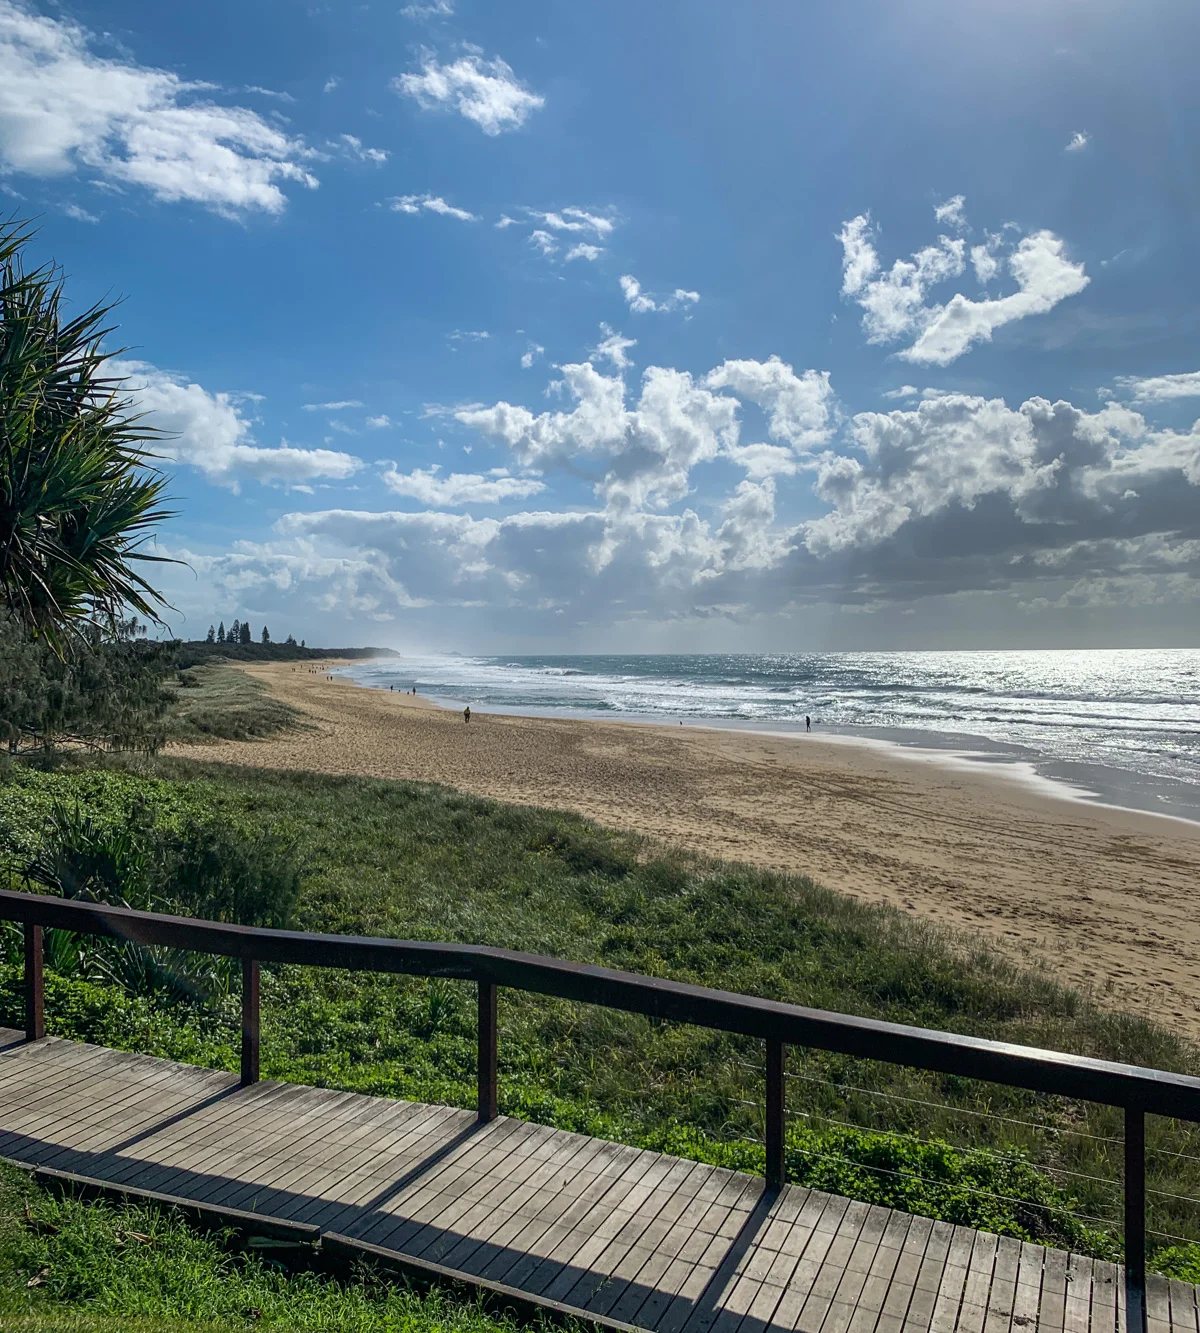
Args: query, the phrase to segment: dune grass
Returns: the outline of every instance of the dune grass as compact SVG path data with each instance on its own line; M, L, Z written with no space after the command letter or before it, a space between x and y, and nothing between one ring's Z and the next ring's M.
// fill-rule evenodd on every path
M487 943L604 964L819 1007L1192 1072L1200 1070L1196 1050L1182 1038L1143 1018L1098 1008L1037 972L1022 971L974 942L823 890L805 879L678 855L569 815L481 800L429 785L238 770L163 759L134 771L13 772L0 792L0 813L32 833L54 800L75 799L119 824L136 802L168 829L202 812L250 840L267 836L290 843L305 878L295 923L307 929ZM789 1054L789 1178L921 1213L1110 1257L1120 1256L1120 1114L1086 1104L815 1052ZM762 1169L762 1051L752 1040L504 991L501 1000L500 1092L502 1112L745 1169ZM283 967L263 975L263 1076L465 1106L474 1100L474 1005L469 985ZM236 1008L193 1009L51 974L46 1002L51 1031L223 1068L236 1068ZM1200 1140L1186 1124L1150 1123L1150 1186L1174 1195L1200 1196ZM1186 1200L1151 1196L1150 1219L1159 1268L1200 1281L1200 1251L1171 1238L1200 1239L1196 1207ZM15 1022L20 993L16 954L0 972L0 1018Z
M304 725L303 716L299 711L274 697L263 683L235 667L224 663L210 663L181 670L169 687L173 693L172 707L168 716L167 739L185 742L258 739Z
M487 1313L475 1302L440 1291L419 1292L398 1281L381 1279L364 1267L344 1281L316 1272L288 1272L268 1257L246 1249L233 1233L207 1234L192 1228L177 1214L156 1208L82 1201L41 1190L20 1172L0 1167L0 1326L8 1333L216 1333L242 1329L315 1330L340 1333L515 1333L519 1325Z

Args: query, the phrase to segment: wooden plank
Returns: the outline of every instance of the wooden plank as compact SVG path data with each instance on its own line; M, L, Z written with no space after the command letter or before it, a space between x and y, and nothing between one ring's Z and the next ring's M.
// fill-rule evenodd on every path
M898 1261L884 1300L876 1327L876 1333L902 1333L916 1288L916 1282L934 1226L932 1218L912 1217Z
M1021 1242L1016 1285L1013 1298L1011 1328L1014 1333L1035 1333L1041 1300L1043 1271L1045 1250L1028 1242ZM1113 1328L1107 1333L1116 1333Z
M746 1178L718 1168L711 1173L681 1216L672 1244L675 1253L656 1285L636 1311L629 1316L629 1322L665 1333L683 1325L716 1269L716 1264L705 1264L706 1255L715 1242L717 1229L745 1197L759 1197Z
M930 1326L932 1333L952 1333L956 1330L967 1280L976 1233L968 1228L956 1226L952 1235L941 1279L934 1304Z
M1064 1333L1089 1333L1091 1317L1091 1292L1092 1262L1091 1258L1072 1253L1068 1258L1067 1281L1067 1292L1064 1311Z
M1021 1241L1013 1237L1001 1236L998 1240L994 1268L984 1324L984 1333L1010 1333L1021 1253Z
M900 1333L928 1333L932 1323L935 1308L954 1234L954 1226L941 1220L933 1222L923 1256L914 1281L914 1288Z
M491 1190L483 1192L470 1210L457 1221L462 1238L447 1254L446 1263L456 1267L474 1266L482 1254L492 1255L493 1239L513 1217L544 1216L557 1223L576 1222L590 1207L592 1202L609 1188L621 1164L634 1160L636 1150L593 1139L588 1151L573 1153L564 1162L558 1153L528 1174L523 1168L519 1174L499 1181ZM538 1205L542 1190L554 1187L550 1202ZM527 1288L536 1291L536 1269Z
M1117 1307L1116 1290L1119 1274L1117 1265L1096 1259L1093 1266L1092 1288L1091 1333L1117 1333L1116 1324ZM1021 1333L1020 1329L1014 1329L1014 1333Z
M1171 1279L1169 1283L1169 1292L1171 1319L1173 1333L1198 1333L1198 1320L1197 1299L1200 1293L1194 1285Z
M912 1219L909 1215L892 1211L872 1262L849 1324L849 1333L873 1333L887 1299Z
M1170 1290L1168 1280L1157 1274L1147 1274L1146 1287L1146 1311L1147 1333L1171 1333L1170 1306Z
M1051 1249L1046 1252L1043 1265L1042 1290L1038 1333L1063 1333L1067 1295L1067 1265L1069 1256L1063 1250Z
M958 1316L957 1333L981 1333L986 1317L988 1299L1000 1238L989 1233L977 1232L975 1234Z
M804 1333L818 1333L832 1313L834 1302L846 1274L848 1261L858 1245L860 1236L877 1210L857 1201L851 1201L847 1205L821 1261L806 1300L796 1312L794 1328ZM776 1314L777 1323L783 1319L783 1310Z

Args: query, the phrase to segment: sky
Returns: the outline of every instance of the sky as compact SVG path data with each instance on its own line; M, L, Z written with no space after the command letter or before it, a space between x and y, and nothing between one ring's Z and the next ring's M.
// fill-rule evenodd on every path
M1200 645L1200 83L1200 8L1186 0L862 0L835 6L808 0L536 0L305 4L301 1L0 0L0 213L38 221L32 257L61 264L73 303L120 299L115 350L131 407L167 433L159 447L176 513L156 539L171 630L192 638L234 617L321 645L375 644L422 652L617 652Z

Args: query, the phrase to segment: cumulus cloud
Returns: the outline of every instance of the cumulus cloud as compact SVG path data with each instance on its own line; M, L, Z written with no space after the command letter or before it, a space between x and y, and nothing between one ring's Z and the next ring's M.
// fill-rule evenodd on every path
M544 346L531 341L528 345L526 350L522 355L520 359L520 364L523 369L529 369L533 367L534 362L544 354L545 350Z
M529 234L529 241L539 252L544 257L550 257L556 254L559 248L557 240L547 231L543 229L536 229Z
M278 214L287 202L280 183L293 182L315 189L317 182L306 164L312 155L303 142L248 108L222 105L212 99L213 85L186 81L177 75L96 54L92 35L74 23L36 14L9 0L0 0L0 162L10 170L41 176L63 175L83 169L116 187L141 187L164 202L191 201L228 215L257 210Z
M1184 398L1200 397L1200 371L1149 377L1118 377L1116 383L1124 391L1130 395L1133 401L1145 403L1161 402Z
M453 62L441 63L433 52L423 52L420 73L407 73L394 80L392 86L400 94L414 98L423 109L453 109L476 124L489 136L520 128L532 113L544 106L545 98L529 90L518 80L510 66L498 56L487 62L476 49L469 49Z
M207 391L200 385L141 361L114 361L112 366L114 374L127 377L124 391L131 399L137 412L144 413L149 424L166 433L166 438L155 445L155 452L167 460L192 466L216 484L236 486L242 478L300 489L319 479L346 480L362 466L360 460L348 454L324 449L297 448L284 442L274 447L263 447L254 442L251 424L242 413L240 399L228 393Z
M632 313L663 313L672 311L681 307L686 308L699 302L700 296L698 292L677 288L671 295L664 297L657 297L642 290L640 282L634 276L626 274L621 276L619 280L624 298Z
M914 386L906 384L897 388L883 393L882 395L885 399L900 400L915 397L919 395L919 390Z
M606 323L600 323L601 340L588 356L591 361L606 360L618 371L626 369L631 363L627 350L635 346L637 340L627 338L615 331Z
M564 259L568 262L577 259L582 259L595 262L604 252L604 248L588 243L581 242L576 244L567 251Z
M388 415L384 414L369 416L366 419L365 424L368 429L385 429L391 427L393 423Z
M486 475L451 473L441 477L438 464L424 470L418 469L403 474L392 465L381 474L387 488L398 495L410 497L426 505L455 508L471 504L493 504L527 498L546 490L545 484L537 479L512 477L503 469L496 469Z
M448 203L443 197L426 194L421 195L405 195L391 199L391 210L414 215L425 211L467 222L475 222L480 220L479 216Z
M869 215L862 214L846 222L839 236L843 247L843 293L863 308L863 326L871 343L884 344L914 337L913 343L896 354L916 364L949 365L979 341L989 341L997 328L1032 315L1045 314L1062 301L1082 291L1089 283L1083 264L1070 262L1063 240L1045 229L1020 238L1002 263L1018 288L1012 295L975 301L958 292L945 304L927 301L932 288L962 275L967 264L964 240L940 235L937 242L914 253L909 260L896 260L889 271L881 269ZM972 248L972 261L981 283L992 280L1002 262L992 251L1001 238L993 237L986 246Z
M775 439L785 441L797 450L806 450L826 442L830 436L833 419L834 397L828 372L806 370L798 377L792 367L775 355L764 362L745 360L729 360L708 374L704 382L710 388L726 388L763 408L767 414L769 434Z
M1064 151L1071 152L1076 152L1084 150L1090 142L1091 137L1089 133L1085 131L1076 131L1065 146Z
M954 196L940 204L935 206L935 218L938 223L948 225L957 229L965 229L967 224L965 212L965 197L960 194Z

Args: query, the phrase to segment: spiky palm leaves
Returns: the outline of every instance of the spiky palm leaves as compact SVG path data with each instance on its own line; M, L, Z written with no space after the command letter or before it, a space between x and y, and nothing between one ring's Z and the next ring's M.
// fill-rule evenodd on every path
M141 422L122 393L122 381L104 372L112 354L101 349L112 307L98 304L71 319L65 317L62 280L51 266L25 272L21 252L31 236L27 228L0 224L0 602L29 630L60 648L88 624L111 623L126 607L154 620L162 598L132 564L165 560L140 548L154 526L168 514L162 505L165 479L150 469L148 447L158 434Z

